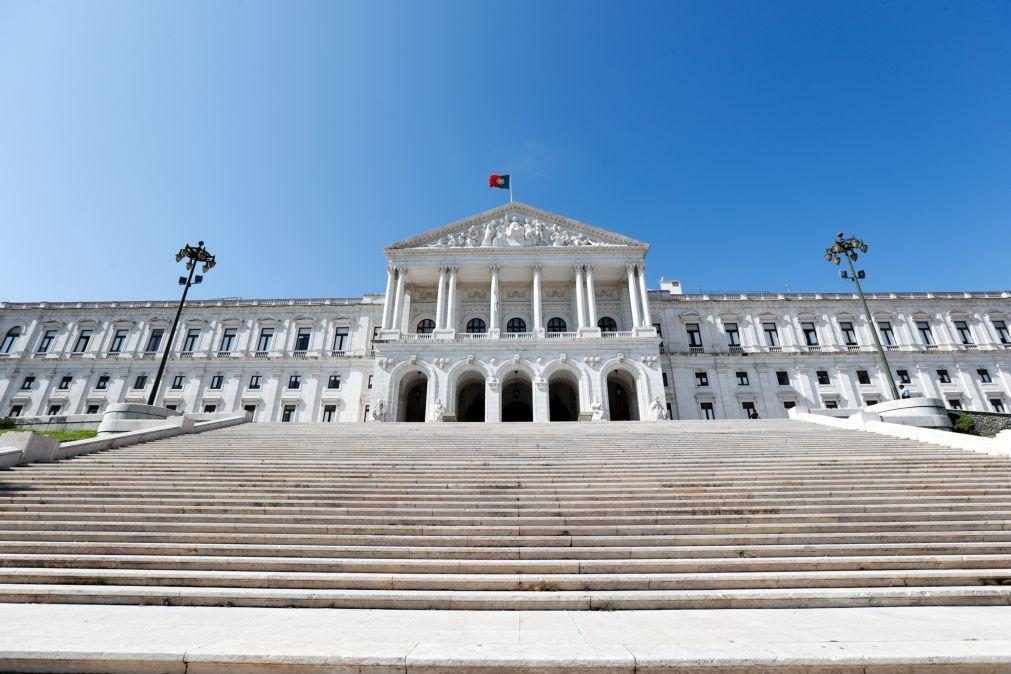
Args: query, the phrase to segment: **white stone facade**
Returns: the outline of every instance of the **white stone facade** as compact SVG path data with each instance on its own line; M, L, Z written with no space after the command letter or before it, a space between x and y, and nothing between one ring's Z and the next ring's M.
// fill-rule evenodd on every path
M497 208L390 246L384 251L389 265L386 293L358 298L188 301L157 400L186 412L252 410L256 421L521 421L613 419L786 417L789 405L855 407L891 397L860 304L854 294L684 294L675 282L647 291L645 268L647 244L518 203ZM146 402L177 304L160 302L0 303L0 415L95 414L114 402ZM912 392L944 398L952 406L985 411L1011 411L1011 292L872 293L868 298L893 372Z

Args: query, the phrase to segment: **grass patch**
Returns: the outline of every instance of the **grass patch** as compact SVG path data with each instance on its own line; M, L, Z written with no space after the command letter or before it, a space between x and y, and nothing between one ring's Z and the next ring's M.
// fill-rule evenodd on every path
M94 438L97 434L97 431L93 430L50 431L41 431L30 428L19 428L17 429L10 429L0 430L0 434L17 431L29 431L55 438L61 443Z

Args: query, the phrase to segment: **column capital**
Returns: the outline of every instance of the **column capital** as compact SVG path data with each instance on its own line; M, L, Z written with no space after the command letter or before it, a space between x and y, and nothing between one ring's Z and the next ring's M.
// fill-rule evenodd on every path
M404 274L408 271L406 266L399 265L395 267L395 270L400 274Z
M634 274L636 270L637 266L636 264L628 263L625 266L627 274Z
M397 272L398 268L396 266L392 265L387 265L387 270L388 274L393 275Z
M646 266L644 262L640 263L638 263L635 265L640 274L644 274L646 270Z
M499 265L491 265L490 264L489 269L493 274L498 274L498 273L500 269Z
M583 272L585 268L585 264L574 264L574 269L577 274L579 274Z
M584 266L584 270L588 273L592 273L594 267L590 264L585 264Z
M459 267L457 266L449 266L445 268L452 274L456 274L458 271Z
M531 270L536 273L538 273L542 271L542 265L533 265L532 267L531 265Z

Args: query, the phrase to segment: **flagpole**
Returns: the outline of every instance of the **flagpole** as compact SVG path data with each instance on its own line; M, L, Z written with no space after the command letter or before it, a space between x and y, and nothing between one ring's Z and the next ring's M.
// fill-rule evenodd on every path
M509 181L509 190L510 204L513 203L513 198L512 181L512 177L510 174Z

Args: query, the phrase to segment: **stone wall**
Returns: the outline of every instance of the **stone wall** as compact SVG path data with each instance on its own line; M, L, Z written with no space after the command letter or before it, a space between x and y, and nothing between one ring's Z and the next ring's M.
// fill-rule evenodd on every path
M963 414L973 418L975 425L975 433L985 437L994 437L998 432L1011 429L1011 414L1004 414L964 410L949 412L949 414Z

